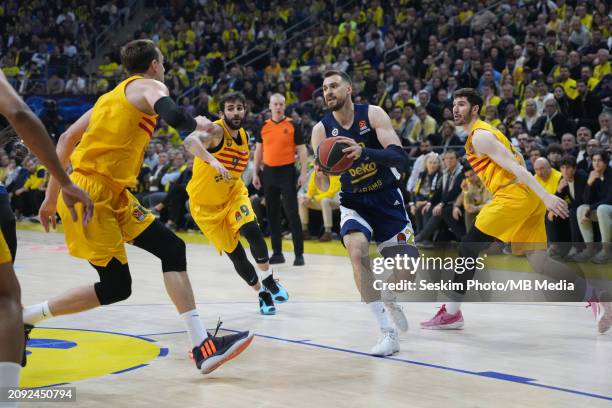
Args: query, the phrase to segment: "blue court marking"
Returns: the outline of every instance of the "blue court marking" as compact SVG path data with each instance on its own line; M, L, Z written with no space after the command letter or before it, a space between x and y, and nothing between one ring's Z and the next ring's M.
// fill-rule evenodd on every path
M94 332L112 334L129 337L135 338L146 341L151 342L156 342L156 340L141 336L111 331L107 331L90 329L69 328L59 327L36 326L35 329L37 328L61 330L68 330L79 331Z
M125 369L121 370L111 373L112 374L120 374L134 370L144 367L148 366L150 364L141 364Z
M168 355L169 351L170 350L166 347L162 348L161 347L159 353L157 357L164 357Z
M34 338L28 340L27 347L36 348L64 349L69 349L77 346L77 343L71 341L52 339L46 339Z
M373 356L368 353L354 350L320 344L309 342L309 340L294 340L273 336L258 334L254 336L268 339L314 347L372 358L383 360L390 360L419 366L439 369L464 374L472 375L511 382L573 394L605 400L612 401L612 396L601 395L567 388L535 383L536 379L518 376L492 371L474 371L434 364L412 360L396 357L383 357ZM173 334L186 333L186 331L177 331L175 332L151 333L145 336L151 336ZM240 331L224 328L222 330L235 333Z

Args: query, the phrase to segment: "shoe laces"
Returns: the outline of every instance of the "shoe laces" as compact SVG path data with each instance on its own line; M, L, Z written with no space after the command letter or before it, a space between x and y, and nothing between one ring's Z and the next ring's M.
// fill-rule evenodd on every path
M214 334L210 337L216 337L217 334L223 322L219 319L221 318L219 316L216 328Z
M444 303L439 309L435 316L433 317L437 317L442 315L447 312L445 305Z
M272 279L269 284L267 288L272 292L275 293L279 291L280 291L280 289L277 284L277 281L278 283L279 279Z

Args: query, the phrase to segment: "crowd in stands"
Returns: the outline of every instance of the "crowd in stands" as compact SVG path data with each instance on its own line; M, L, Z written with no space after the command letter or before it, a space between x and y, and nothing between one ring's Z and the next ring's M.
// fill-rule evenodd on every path
M353 101L380 105L388 112L394 128L411 159L411 168L403 169L406 199L419 246L460 239L471 227L478 212L490 197L473 171L463 160L465 132L453 124L452 95L457 88L474 87L484 96L481 117L501 130L523 154L527 167L547 189L567 199L572 213L567 222L547 214L547 229L553 255L579 260L605 261L612 258L608 245L595 252L579 243L611 240L612 178L609 157L612 121L612 13L608 1L551 0L498 2L451 0L443 2L422 0L324 1L254 1L230 2L177 0L171 3L150 0L146 5L158 12L134 38L152 38L166 57L167 85L182 108L194 115L217 116L219 97L230 90L246 94L250 111L245 126L253 139L266 117L270 94L277 92L285 96L288 114L301 129L308 144L311 128L326 111L320 89L326 68L349 71L353 79ZM184 191L192 160L181 146L181 135L161 122L146 156L137 192L145 205L177 229L190 226ZM306 238L312 233L327 241L337 229L337 220L329 215L337 205L337 196L325 196L309 185L300 195L302 224L309 226L312 209L325 211L320 230L304 228ZM98 70L95 85L86 89L100 94L114 85L123 76L116 52L107 56ZM6 71L11 47L7 46L7 36L18 42L19 35L1 34L2 69ZM71 39L66 35L64 41L52 40L47 52L65 54L63 44ZM70 26L88 27L93 23L84 12ZM292 27L310 18L306 32L292 31ZM47 86L60 91L59 81L49 79ZM265 205L250 185L253 202ZM27 48L24 37L15 49ZM7 6L1 19L14 9ZM77 77L70 88L79 88ZM562 242L578 243L564 248ZM265 228L264 211L259 218Z

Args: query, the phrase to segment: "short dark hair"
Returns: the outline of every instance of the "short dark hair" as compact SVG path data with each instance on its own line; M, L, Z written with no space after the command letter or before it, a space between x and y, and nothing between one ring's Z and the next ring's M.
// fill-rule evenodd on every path
M461 97L466 98L471 107L478 106L479 110L483 105L483 100L476 90L472 88L462 88L455 91L454 95L454 99Z
M224 111L225 107L225 104L229 102L234 102L234 103L238 102L242 103L245 107L246 109L246 99L245 95L239 92L229 92L231 93L224 94L221 98L219 104L220 111Z
M560 162L560 167L564 166L568 166L576 168L577 166L577 161L575 156L569 154L565 154L562 158Z
M610 155L609 152L603 149L599 149L592 154L592 157L596 156L594 155L599 155L604 163L607 165L605 166L609 166L610 159Z
M139 73L143 73L147 71L150 65L153 60L159 60L159 53L156 45L152 40L144 39L138 39L129 42L121 48L120 54L122 63L124 67L130 74Z
M351 78L346 72L338 70L328 70L324 72L323 77L323 78L327 78L336 75L340 76L345 82L352 86L352 80Z
M556 153L563 154L564 152L563 148L557 143L553 143L549 145L546 150L546 155L547 155L551 153Z

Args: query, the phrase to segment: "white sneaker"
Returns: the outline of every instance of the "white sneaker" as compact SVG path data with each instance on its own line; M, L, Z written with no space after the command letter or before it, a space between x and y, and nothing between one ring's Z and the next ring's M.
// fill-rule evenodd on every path
M598 327L598 331L602 334L607 332L612 326L612 302L590 302L590 305L593 309Z
M402 332L406 332L409 327L408 322L401 306L395 302L384 302L385 309L392 318L393 322L398 330Z
M370 354L376 356L387 356L391 355L400 351L400 347L398 333L394 330L383 330L381 335L378 340L375 346L371 349Z

